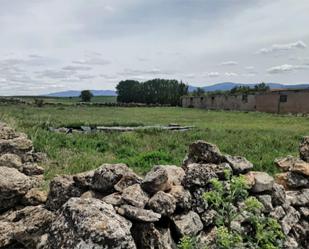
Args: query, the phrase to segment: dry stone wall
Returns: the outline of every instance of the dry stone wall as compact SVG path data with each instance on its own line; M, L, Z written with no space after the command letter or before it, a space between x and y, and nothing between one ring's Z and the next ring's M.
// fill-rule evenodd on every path
M51 182L48 194L38 188L42 182L43 169L37 165L46 157L41 153L34 153L31 141L23 134L17 133L4 124L0 124L0 249L12 248L29 249L35 248L49 249L176 249L179 239L186 235L194 236L212 248L216 234L214 220L218 211L211 208L201 196L210 189L209 182L214 178L224 181L224 174L228 171L235 175L243 174L250 186L250 195L257 197L264 207L263 213L278 220L286 237L284 248L288 249L297 248L304 249L309 247L309 181L309 138L305 136L300 147L300 158L290 156L276 160L276 164L282 169L283 173L273 177L264 172L251 171L254 165L242 157L221 154L217 146L203 141L198 141L190 145L187 156L184 160L182 167L171 165L157 165L143 177L136 174L124 164L104 164L95 170L71 176L57 176ZM237 225L242 226L241 220Z

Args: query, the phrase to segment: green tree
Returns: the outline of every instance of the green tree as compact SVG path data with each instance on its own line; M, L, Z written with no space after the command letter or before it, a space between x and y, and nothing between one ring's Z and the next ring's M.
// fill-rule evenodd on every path
M204 96L205 94L205 90L202 88L199 87L197 88L193 91L193 96Z
M81 92L80 97L83 102L90 102L92 97L93 97L93 95L90 90L84 90L82 91Z
M254 89L255 91L264 92L269 90L271 88L263 82L262 83L255 85Z

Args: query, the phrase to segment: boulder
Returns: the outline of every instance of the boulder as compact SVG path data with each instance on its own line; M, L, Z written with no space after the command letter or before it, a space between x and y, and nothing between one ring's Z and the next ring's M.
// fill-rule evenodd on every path
M206 228L214 224L215 224L215 218L216 218L218 213L216 213L218 212L212 209L208 210L207 210L200 215L200 217L204 226L204 228Z
M26 163L22 165L21 171L25 174L29 176L37 175L41 175L44 174L44 168L43 168L39 166L35 163Z
M42 190L38 188L33 188L29 190L25 196L23 196L22 203L25 205L29 205L33 206L43 204L46 202L47 198L47 192Z
M139 176L133 173L131 174L125 175L120 179L118 183L114 185L114 189L119 192L123 192L122 191L130 186L137 184L141 184L142 180Z
M279 158L275 159L275 165L279 168L284 171L288 171L293 168L294 164L297 162L301 162L302 160L298 159L300 158L294 157L289 155L289 156L281 158Z
M203 228L203 224L198 214L192 211L191 211L186 214L178 215L173 216L172 219L177 233L180 237L185 236L194 236L198 234Z
M160 214L153 212L153 211L135 207L130 205L122 205L122 206L116 209L119 214L127 218L127 219L139 222L155 222L160 220L161 216Z
M266 191L271 191L273 187L274 182L274 178L265 172L261 172L254 171L247 173L247 174L252 176L254 179L254 184L251 189L253 193L260 193Z
M18 136L13 129L9 127L5 124L4 123L0 123L0 139L1 139L5 140L12 139Z
M303 219L297 224L293 226L290 233L294 235L293 236L299 244L299 248L309 248L309 222Z
M132 185L123 190L122 197L123 200L128 204L135 206L135 207L144 208L149 199L148 195L142 190L140 184L135 184L133 185Z
M176 208L176 199L170 194L166 193L162 191L158 191L154 196L152 196L148 203L148 207L154 211L155 212L165 216L173 214Z
M96 249L103 248L110 249L135 249L136 247L130 232L131 223L116 213L112 205L107 204L97 199L90 199L72 198L62 207L61 211L52 224L47 241L47 249L53 249L91 248Z
M307 162L301 161L303 162L298 162L294 164L293 168L290 170L293 172L297 172L295 173L301 174L307 177L308 179L309 175L309 162Z
M272 199L270 195L258 195L257 198L263 205L263 210L261 210L265 213L270 213L273 209L272 203Z
M94 171L92 183L91 188L100 192L105 193L109 193L114 191L114 185L115 185L120 181L122 177L129 174L133 174L133 171L126 166L128 165L122 164L103 164L102 166Z
M302 174L297 173L293 172L288 172L286 176L287 184L289 188L309 188L309 177Z
M42 238L48 230L50 225L54 218L54 214L41 206L29 206L17 211L10 212L6 215L0 216L0 248L6 248L12 245L15 249L14 244L18 243L22 245L26 248L38 248L37 246L42 242Z
M285 240L283 247L283 249L299 249L299 246L297 242L293 237L287 236L287 238Z
M295 191L286 191L286 197L290 204L294 206L304 206L309 207L309 189L301 189L303 190Z
M272 198L272 203L274 206L283 205L286 201L286 196L284 188L282 185L275 183L274 183L271 196Z
M138 223L134 225L133 224L132 232L137 248L142 249L176 249L178 248L175 242L173 241L170 230L167 228L156 228L154 224L152 223Z
M275 183L276 183L283 186L284 188L284 189L288 190L289 188L287 181L288 177L288 172L283 172L285 173L279 173L275 175Z
M206 142L207 141L198 140L190 145L189 148L189 152L183 163L185 168L186 168L186 166L193 163L210 164L219 164L226 161L224 155L222 155L219 149L216 145Z
M27 176L19 172L17 169L13 168L4 167L0 167L0 213L8 209L13 207L19 203L24 195L34 186L34 182Z
M19 156L15 154L7 153L0 156L0 166L12 167L17 169L20 170L22 165L22 161L20 157L21 156Z
M297 224L300 218L300 214L299 213L296 209L291 206L290 206L286 213L286 214L282 220L280 221L284 235L288 235L293 226Z
M299 147L300 157L301 159L307 162L309 162L309 136L304 136L306 137L303 137Z
M308 219L309 217L309 207L300 207L299 210L300 213L303 217Z
M225 158L227 162L232 168L234 173L236 174L245 173L252 169L253 168L253 164L246 159L246 158L238 156L234 156L226 155Z
M76 186L72 176L58 176L53 179L50 183L50 188L46 204L47 208L53 211L57 210L72 197L77 197L81 196L82 192L81 189Z
M277 220L279 220L283 218L286 214L286 213L282 206L278 206L272 210L269 215L271 217Z
M84 172L77 174L76 173L73 177L73 179L76 185L77 186L82 189L89 190L87 189L91 188L94 174L95 171L93 170L91 171Z
M122 198L122 194L120 193L114 192L116 193L113 193L104 197L102 200L105 202L114 206L119 206L124 204L124 200Z
M25 137L18 137L8 140L0 140L0 148L1 154L8 153L10 153L20 155L32 150L32 141L28 139Z
M209 183L211 179L215 178L224 179L225 175L225 172L231 172L231 168L230 167L227 163L223 163L218 165L214 164L200 164L195 163L187 165L187 167L186 174L183 181L183 184L185 188L199 187L206 187Z
M178 186L172 186L171 190L168 193L174 197L176 201L176 209L180 210L181 211L187 211L191 208L191 204L192 198L191 193L187 190L181 185L176 185Z

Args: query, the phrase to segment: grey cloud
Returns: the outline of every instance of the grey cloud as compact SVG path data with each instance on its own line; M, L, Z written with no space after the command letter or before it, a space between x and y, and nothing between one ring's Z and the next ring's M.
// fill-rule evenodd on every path
M259 54L267 54L275 52L284 51L286 51L294 49L306 49L307 47L307 45L302 41L296 41L296 42L284 44L274 44L269 48L263 48L257 51L256 53Z
M225 61L223 62L219 65L226 66L231 66L238 65L238 62L234 61Z
M288 72L300 70L309 70L309 65L298 65L283 64L283 65L271 67L266 71L270 74L278 74Z
M46 70L35 72L38 78L42 78L59 79L65 79L70 77L75 74L71 72L73 71L57 70L52 70L48 69Z
M84 66L72 65L70 66L66 66L62 68L62 70L71 71L88 71L92 69L92 67Z

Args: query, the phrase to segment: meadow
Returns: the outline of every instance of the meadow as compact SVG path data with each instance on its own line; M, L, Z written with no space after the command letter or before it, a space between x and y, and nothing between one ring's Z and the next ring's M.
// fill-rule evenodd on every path
M199 109L189 109L178 107L135 107L98 107L76 106L50 106L38 107L26 105L2 105L0 109L0 120L7 122L18 130L26 133L33 141L36 150L46 152L50 159L46 166L46 180L50 179L57 174L71 174L81 172L95 168L104 163L110 163L121 162L126 163L137 172L143 174L156 164L173 164L180 165L186 153L189 144L198 139L202 139L218 145L222 152L234 155L244 156L254 163L255 170L263 170L272 174L276 172L273 162L275 158L288 155L297 155L299 141L303 135L309 135L309 117L284 116L264 113L221 111L210 111ZM81 125L153 125L157 124L166 125L170 123L176 123L182 125L194 125L195 129L185 132L177 132L153 130L121 133L65 134L50 132L47 127L55 127Z

